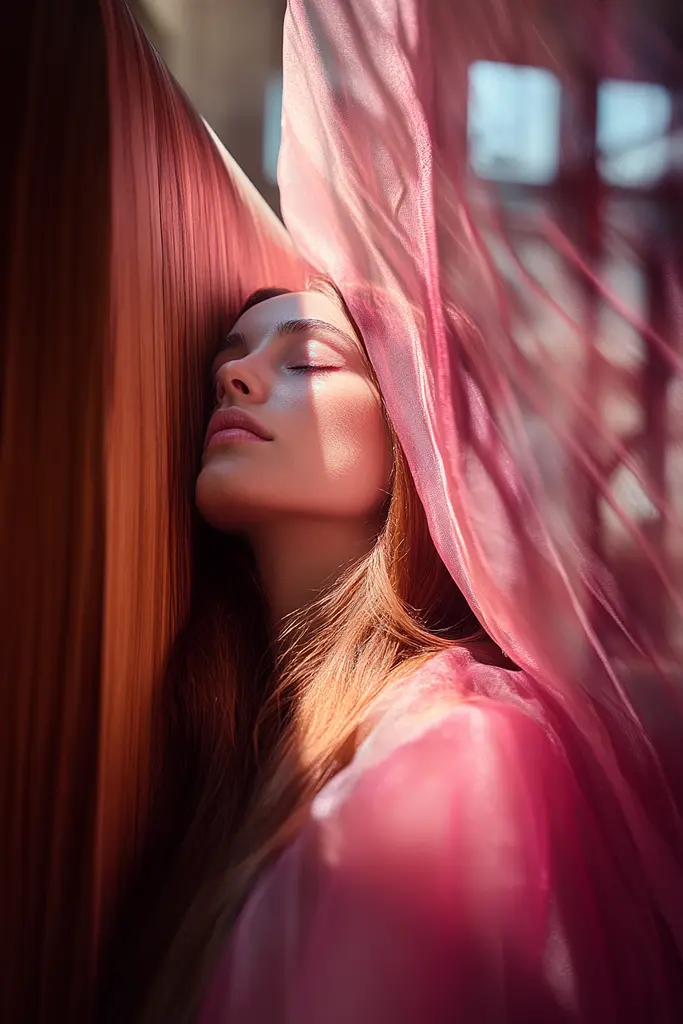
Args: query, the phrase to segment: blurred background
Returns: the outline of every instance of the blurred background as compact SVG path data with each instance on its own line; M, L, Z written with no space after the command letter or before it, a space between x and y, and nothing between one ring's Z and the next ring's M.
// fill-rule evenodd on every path
M129 5L181 86L273 209L279 213L276 170L280 137L282 30L286 0L129 0ZM535 204L541 192L561 179L568 169L560 166L560 153L567 159L578 147L572 135L574 119L566 116L560 83L547 69L514 67L483 60L471 67L468 117L470 162L477 176L514 191L516 199ZM668 90L665 73L648 81L630 82L616 76L586 86L595 94L597 139L586 140L589 146L597 141L601 178L623 195L652 197L671 171L679 171L683 160L680 131L683 102ZM669 36L683 41L683 17L672 0L658 0L659 14ZM569 146L562 136L569 130Z
M268 203L279 213L279 204L275 178L280 135L282 30L286 0L129 0L129 6L169 68L198 110L211 126Z
M600 353L620 372L629 373L640 367L647 354L635 322L654 320L664 301L656 259L640 259L642 225L659 225L657 238L675 221L683 161L683 103L677 59L668 68L663 53L630 39L631 62L616 47L599 78L586 63L583 75L568 86L551 69L501 63L483 49L481 59L470 65L467 117L468 160L476 178L492 183L515 220L517 257L571 319L581 322L593 298L548 245L540 225L548 214L583 252L589 250L590 217L575 215L576 195L592 193L592 182L604 186L603 221L623 241L601 254L596 269L634 320L630 322L606 304L600 304L595 325ZM129 0L130 6L180 85L272 208L280 214L276 177L282 91L282 31L286 0ZM524 306L531 333L553 347L566 370L581 373L580 352L543 303L536 303L520 281L519 300ZM642 488L625 464L613 467L612 494L621 507L629 509L643 530L655 534L663 527ZM604 412L605 420L630 450L637 451L647 431L647 416L625 393ZM656 0L648 12L675 54L683 52L683 15L680 0ZM683 502L683 445L672 444L663 470L675 500ZM675 400L668 374L661 372L651 395L652 409L664 409ZM603 526L613 544L627 545L623 527L612 513ZM662 612L650 603L640 613L648 621L661 620ZM551 451L545 471L552 480L558 456ZM568 495L558 498L558 507L572 503ZM500 268L514 278L514 266Z

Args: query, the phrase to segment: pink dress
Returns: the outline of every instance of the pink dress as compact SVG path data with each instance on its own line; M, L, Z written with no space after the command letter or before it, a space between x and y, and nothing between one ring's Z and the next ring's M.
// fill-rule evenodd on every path
M463 650L438 655L384 698L372 729L350 765L322 789L299 836L264 875L243 910L202 1005L198 1024L477 1024L511 1021L671 1022L683 1020L680 979L635 860L616 823L596 815L585 796L565 750L531 696L523 696L524 675L478 664Z

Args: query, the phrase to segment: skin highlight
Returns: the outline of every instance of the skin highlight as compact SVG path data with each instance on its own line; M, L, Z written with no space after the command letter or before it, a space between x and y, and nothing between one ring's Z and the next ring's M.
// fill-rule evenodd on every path
M175 767L179 747L194 751L185 838L164 893L163 912L150 928L148 955L156 964L153 983L136 1021L155 1024L172 1019L189 1024L230 931L258 877L299 832L315 794L350 761L371 723L376 699L434 655L456 644L489 662L499 658L435 549L407 462L388 418L364 342L340 293L328 279L315 278L304 293L261 291L248 299L211 367L214 411L235 408L250 415L268 442L227 437L205 449L196 486L197 508L208 525L201 572L204 585L169 674L178 710L165 758ZM187 893L187 879L202 879L194 894ZM177 925L163 925L174 914Z
M223 531L241 533L251 545L268 603L274 633L287 616L310 601L327 585L370 551L380 530L390 487L392 448L379 394L364 353L344 312L323 293L303 292L272 297L248 309L238 319L212 367L217 409L237 409L249 414L269 440L251 439L232 433L221 443L222 434L215 435L204 452L196 489L197 508L209 524Z

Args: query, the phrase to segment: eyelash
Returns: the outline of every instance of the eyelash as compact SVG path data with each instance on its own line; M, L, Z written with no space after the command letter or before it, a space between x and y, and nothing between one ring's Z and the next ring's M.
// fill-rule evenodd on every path
M303 375L303 374L315 372L330 371L336 369L336 367L330 366L324 366L313 364L302 365L292 366L288 368L290 372Z
M339 368L335 366L320 365L314 364L303 364L288 367L289 372L299 375L306 375L315 372L331 372ZM215 376L212 395L216 395L219 384L218 375Z

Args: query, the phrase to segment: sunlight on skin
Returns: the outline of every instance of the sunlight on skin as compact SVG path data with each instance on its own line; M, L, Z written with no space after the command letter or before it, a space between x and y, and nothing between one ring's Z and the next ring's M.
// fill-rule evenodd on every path
M270 298L246 311L239 319L213 365L217 409L238 409L248 414L268 440L222 435L206 448L196 490L198 510L217 529L244 534L253 546L273 612L278 619L308 599L323 582L369 550L377 534L391 474L391 447L379 396L354 331L339 307L328 297L313 291Z

